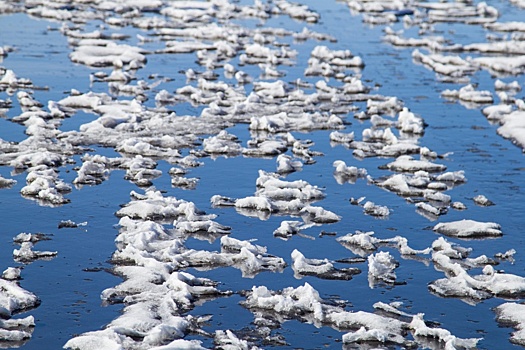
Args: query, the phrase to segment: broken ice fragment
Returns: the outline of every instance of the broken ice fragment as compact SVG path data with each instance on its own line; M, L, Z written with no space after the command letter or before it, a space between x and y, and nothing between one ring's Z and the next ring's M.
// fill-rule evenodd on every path
M455 237L462 238L475 238L494 237L498 237L502 235L501 227L499 224L491 222L476 222L478 221L464 219L459 221L440 223L434 226L433 230L436 232Z

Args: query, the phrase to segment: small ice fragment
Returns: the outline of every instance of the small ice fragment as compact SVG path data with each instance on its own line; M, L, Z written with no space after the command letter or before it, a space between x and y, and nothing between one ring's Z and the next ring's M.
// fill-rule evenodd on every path
M376 205L376 204L370 201L368 201L364 204L363 208L365 214L378 217L386 217L390 215L390 210L385 206Z
M333 162L333 167L335 167L334 174L334 176L351 177L366 177L367 173L366 169L360 168L358 168L354 166L347 166L345 162L341 160L337 160Z
M426 325L423 319L423 314L419 314L414 316L410 325L410 329L412 329L415 338L422 337L434 339L438 340L444 343L444 349L456 349L460 348L465 349L475 349L477 344L482 338L471 338L465 339L459 338L451 334L448 330L441 328L431 328Z
M228 330L222 331L224 330L216 330L214 338L215 345L222 349L254 350L258 350L259 348L250 345L247 340L239 339L232 331Z
M511 249L503 253L497 253L496 252L495 257L499 259L508 260L512 262L514 261L514 256L516 252L516 250L515 249Z
M288 221L284 220L286 221L282 221L280 225L273 233L274 236L287 239L293 235L300 233L302 222L298 221Z
M280 174L284 174L294 172L302 169L303 165L302 161L297 160L293 160L290 156L283 154L281 154L277 156L277 172Z
M399 264L390 253L386 252L379 252L368 257L368 271L369 283L371 288L379 281L389 284L394 284L396 279L396 274L394 270Z
M82 226L86 226L87 224L87 222L77 223L71 220L62 220L58 225L58 227L59 229L64 228L76 228Z
M455 201L456 202L452 202L450 206L454 209L459 210L466 210L467 208L465 204L461 202Z
M424 160L416 160L412 157L408 155L400 155L394 162L388 163L385 167L393 171L402 172L416 172L420 170L423 170L427 172L441 172L446 170L446 166L439 164L434 163Z
M16 180L12 179L7 179L1 176L0 177L0 188L9 188L13 186L17 183Z
M311 259L306 257L296 249L291 253L293 262L292 267L294 271L294 276L299 279L305 276L313 276L324 279L337 280L348 280L352 279L352 276L361 272L358 268L354 268L336 269L328 259Z
M38 259L47 259L55 257L59 253L55 251L33 251L33 243L29 242L22 242L20 249L13 249L13 255L16 261L30 261Z
M477 205L484 206L490 206L495 205L494 202L490 201L488 198L483 195L478 195L474 197L473 200Z
M356 246L362 249L372 251L377 249L377 245L380 240L374 237L374 231L366 232L357 231L353 234L350 233L344 236L340 237L336 239L338 242L350 245Z

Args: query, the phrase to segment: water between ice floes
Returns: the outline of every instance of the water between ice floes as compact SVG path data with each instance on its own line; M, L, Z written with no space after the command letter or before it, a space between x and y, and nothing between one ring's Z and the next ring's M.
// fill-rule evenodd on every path
M379 85L377 92L386 96L398 96L411 111L422 116L427 124L421 143L440 154L454 152L444 160L450 171L464 170L468 181L450 191L454 198L467 204L467 211L449 210L443 221L469 219L500 223L504 234L503 238L469 241L449 240L474 249L476 256L484 254L490 256L513 248L517 250L514 264L505 262L498 267L510 273L524 275L522 226L525 222L524 159L522 150L496 134L496 126L489 124L478 109L468 109L458 103L447 102L438 96L442 90L460 86L439 83L432 72L412 62L410 49L398 49L381 42L381 27L372 27L362 24L360 17L351 15L342 3L305 1L321 15L321 22L313 27L337 38L338 42L331 45L332 49L349 49L364 59L363 81ZM38 260L23 267L21 286L39 296L43 304L30 311L37 323L32 338L22 349L58 349L74 335L100 329L118 316L121 309L120 305L101 305L100 291L120 283L120 279L106 272L111 266L108 262L114 250L118 219L114 215L121 205L129 201L129 193L138 187L123 179L124 171L114 171L108 180L97 186L75 189L67 196L72 203L56 208L45 207L21 197L19 191L25 182L25 174L11 176L9 167L1 167L0 175L18 180L18 185L0 191L0 202L2 215L0 261L3 267L13 266L12 238L21 232L49 234L51 239L38 244L38 250L57 250L59 256L49 261ZM282 257L291 265L290 253L296 248L308 257L335 260L350 257L351 253L330 235L319 237L320 229L336 233L336 237L359 230L372 231L384 239L398 235L407 237L412 247L422 250L438 237L432 230L435 223L416 213L413 205L401 198L359 179L355 184L338 184L332 174L334 160L343 159L349 164L366 168L373 179L388 173L377 168L392 160L384 158L355 159L346 147L329 145L329 131L317 131L299 135L315 142L314 149L324 153L315 164L304 166L302 171L288 175L287 180L303 179L325 190L326 198L318 204L344 218L339 223L308 229L288 240L275 239L272 234L284 217L272 216L266 220L238 215L232 208L210 208L210 198L216 194L237 198L253 195L258 170L275 171L275 160L243 157L203 159L205 166L193 169L190 176L201 178L196 190L187 191L170 187L169 164L160 162L158 167L165 175L153 181L155 186L170 195L194 202L198 208L218 215L218 221L232 227L232 236L241 240L257 239L256 244L267 247L270 254ZM373 311L373 303L399 301L410 313L425 313L425 317L461 338L483 337L479 347L489 349L513 347L508 340L511 329L498 327L492 309L503 302L495 297L473 306L453 298L443 299L429 293L427 286L429 282L443 277L443 273L419 262L401 258L394 249L391 254L401 263L395 274L404 285L369 287L366 263L354 265L364 271L349 281L324 280L308 276L297 279L289 265L282 273L262 272L252 279L242 278L238 269L222 268L202 272L191 268L188 272L220 282L224 289L239 291L263 284L273 290L299 286L307 282L313 285L325 299L348 300L347 310ZM69 62L66 39L57 32L47 30L57 24L17 14L0 16L0 45L11 45L18 48L0 64L14 70L18 76L30 78L36 86L48 86L49 90L35 91L34 96L43 101L61 99L71 87L83 92L89 90L89 69ZM253 321L253 315L238 303L245 298L235 295L199 304L191 313L196 315L213 314L210 324L205 330L224 329L243 330ZM291 348L338 348L343 333L327 327L320 328L288 320L276 333L282 335ZM192 55L172 56L150 56L148 64L141 73L175 77L175 81L162 86L169 90L185 82L178 70L197 67ZM386 220L363 215L361 207L350 205L349 199L361 197L387 207L393 212ZM25 138L23 126L0 119L0 138L19 142ZM444 30L457 31L466 42L482 40L483 30L461 25L447 25ZM281 18L269 20L268 25L300 30L304 24ZM219 241L212 243L190 239L186 246L196 249L220 250ZM62 130L73 130L90 119L81 114L64 121ZM227 130L245 142L250 138L247 126L241 124ZM478 72L473 79L482 90L494 82L485 72ZM497 204L490 207L475 206L471 199L481 193ZM57 230L57 224L63 220L88 223L85 227ZM287 79L293 81L295 73L301 76L305 62L298 58L297 67L289 67ZM317 43L309 41L296 47L303 60ZM77 174L69 164L61 172L62 178L71 183ZM348 118L352 125L347 127L360 135L364 126L359 121ZM179 114L200 114L200 109L183 104ZM114 157L112 150L100 148L96 152ZM510 5L500 2L494 4L509 12ZM92 90L105 90L102 84L94 84ZM9 110L8 117L16 116L19 111ZM204 346L212 346L211 341L205 341ZM524 83L522 75L517 80Z

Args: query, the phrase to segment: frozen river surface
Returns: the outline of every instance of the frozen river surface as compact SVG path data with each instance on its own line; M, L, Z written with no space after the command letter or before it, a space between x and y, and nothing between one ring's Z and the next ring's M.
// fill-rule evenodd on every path
M0 256L0 347L31 349L169 349L346 348L512 349L525 345L525 269L523 228L525 224L525 104L522 90L525 68L525 3L518 1L462 2L375 1L182 1L152 0L6 1L0 4L0 200L2 214Z

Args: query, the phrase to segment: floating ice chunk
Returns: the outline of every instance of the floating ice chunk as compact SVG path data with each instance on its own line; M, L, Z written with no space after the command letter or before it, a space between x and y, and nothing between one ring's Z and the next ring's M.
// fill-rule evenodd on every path
M57 153L45 150L27 150L19 153L14 159L9 162L9 165L19 169L24 169L30 167L36 167L40 165L44 165L48 167L56 167L62 165L66 160L65 156Z
M472 220L467 220L463 220L445 223L440 223L434 226L433 230L446 235L461 238L473 238L494 237L502 236L501 226L499 224L491 222L479 222Z
M421 134L424 132L424 123L422 119L413 113L408 110L405 106L399 113L398 117L397 126L400 130L406 133Z
M71 220L62 220L58 225L58 227L59 229L64 228L76 228L82 226L86 226L87 224L87 222L85 222L77 223Z
M302 276L315 276L324 279L334 279L347 280L351 279L353 275L360 273L360 270L356 268L340 269L336 269L331 262L326 259L313 259L307 258L296 249L291 254L293 262L292 267L294 271L294 276L297 278L302 278Z
M18 91L16 96L19 103L23 111L34 110L35 108L39 108L43 106L43 104L33 98L30 94L25 91Z
M104 67L129 64L134 61L144 65L147 59L144 55L144 50L133 46L113 43L108 41L106 46L102 46L98 45L94 46L88 45L78 45L70 55L70 58L73 62L82 64L93 67Z
M308 205L301 209L299 213L303 218L304 221L308 223L312 222L313 223L323 224L324 223L332 223L340 221L341 217L338 215L321 207L316 207Z
M267 211L271 212L275 210L274 206L267 197L261 196L252 196L248 197L242 198L235 201L235 208L243 208L260 210Z
M7 179L1 176L0 177L0 188L9 188L13 186L17 183L17 181L13 179Z
M90 92L83 94L77 91L72 90L70 96L69 96L57 102L59 106L64 107L70 108L85 109L95 109L100 105L104 103L109 103L111 100L110 96L106 94L99 94Z
M509 114L513 112L513 106L509 104L501 104L499 105L494 105L483 108L482 113L486 116L488 120L495 121L500 121L504 116Z
M289 156L284 154L279 154L281 155L278 155L276 160L277 164L277 172L280 174L284 174L294 172L302 169L303 165L302 161L291 159L293 158Z
M215 218L215 215L207 215L195 207L194 203L176 199L175 197L163 197L161 192L149 189L143 196L132 190L131 195L134 199L115 214L120 217L127 216L131 218L140 218L144 220L153 218L162 219L172 219L181 217L189 221L205 221Z
M235 253L239 253L243 247L257 254L266 254L267 252L266 247L262 247L257 245L252 244L250 241L244 241L238 240L228 236L222 236L221 239L221 250L225 252Z
M452 244L442 237L437 238L432 244L432 250L435 252L439 252L439 254L455 259L463 259L467 257L471 253L472 249L470 248L464 248L456 244Z
M28 316L20 319L9 319L0 321L0 337L1 341L6 342L12 342L12 345L8 343L6 346L15 347L20 346L19 342L27 341L32 335L35 324L34 317L32 316Z
M355 343L361 344L369 342L374 343L384 343L403 344L406 342L404 338L398 335L394 335L387 331L380 329L372 329L368 330L363 326L356 331L347 333L342 336L342 340L344 344Z
M22 87L28 87L32 86L32 82L28 79L22 78L17 78L16 74L12 70L8 69L6 69L3 74L4 75L0 77L0 87L4 88L7 87L13 89L19 88Z
M467 208L465 204L461 202L459 202L455 201L457 202L453 202L449 205L453 208L457 210L466 210Z
M516 250L515 249L511 249L503 253L497 253L496 252L495 257L499 259L508 260L512 262L514 262L514 256L516 252Z
M487 198L483 195L478 195L473 198L474 202L478 205L483 206L490 206L495 204Z
M296 274L302 274L306 275L310 274L315 275L324 274L334 269L334 265L326 259L311 259L305 258L303 254L296 249L291 254L293 262L292 268L293 268Z
M396 280L396 275L395 270L399 264L390 253L386 252L379 252L374 255L374 254L368 256L368 273L369 283L372 288L378 281L380 281L389 284L394 284Z
M399 251L402 255L411 255L424 254L424 255L428 254L432 252L432 248L431 247L423 249L424 250L417 250L412 248L408 246L408 241L405 237L397 236L394 238L387 241L395 242Z
M107 177L109 172L105 165L97 162L89 161L84 161L81 167L78 171L78 175L73 181L74 184L83 184L94 185L102 183Z
M126 344L131 346L131 341L124 336L118 333L113 329L103 329L105 330L84 333L67 341L64 347L65 349L86 350L102 349L113 350L121 350Z
M376 205L376 204L370 201L367 201L363 206L364 212L365 214L378 217L386 217L390 215L390 210L385 206Z
M226 206L228 207L235 206L235 204L236 200L232 198L227 197L218 195L215 195L211 197L210 201L212 206L215 207L222 207Z
M259 348L255 346L250 346L248 341L238 338L232 331L228 330L221 330L215 331L214 340L215 344L221 348L227 350L259 350Z
M523 117L525 113L524 111L519 110L503 116L500 121L502 125L497 129L498 134L505 138L512 140L516 144L520 147L525 150L525 122Z
M429 189L423 191L423 194L424 198L430 200L428 201L436 202L442 206L446 206L450 203L451 199L451 197L450 196L439 191L436 191Z
M375 141L387 144L388 145L396 144L398 141L397 137L393 134L390 128L383 129L367 129L363 130L363 141L368 142Z
M333 129L339 129L343 127L343 121L338 117L334 115L329 115L318 113L303 113L297 116L291 116L285 112L281 112L281 113L259 117L252 117L249 126L250 130L268 131L272 133L283 132L287 132L293 130L310 130Z
M376 181L377 185L388 190L396 193L402 196L419 196L423 194L422 190L409 185L410 180L407 175L403 174L395 174L382 181Z
M307 182L302 180L290 181L286 181L278 179L275 174L259 171L259 176L256 182L258 189L255 194L258 196L264 196L271 200L285 200L290 201L296 199L298 199L304 202L311 202L317 200L323 199L326 195L316 186L311 185Z
M320 15L312 10L306 5L295 3L288 2L287 0L280 0L276 2L278 9L292 18L306 21L310 23L314 23L318 21L320 17Z
M437 175L435 179L437 181L447 182L458 183L462 183L467 181L463 170L452 172L447 172Z
M367 112L369 115L378 114L389 114L396 113L402 110L402 102L396 97L383 97L380 99L375 100L373 99L367 99Z
M286 151L288 147L286 143L281 140L265 140L261 142L257 142L254 146L253 143L250 148L244 148L242 151L243 155L248 156L258 157L275 156L280 154Z
M496 320L503 326L511 326L517 330L512 333L510 340L512 343L520 345L525 345L525 305L520 303L508 302L495 307L496 316Z
M373 236L374 232L373 231L367 232L356 231L354 234L348 234L344 236L340 237L335 240L346 245L356 246L366 251L372 251L377 249L377 245L382 241Z
M2 276L3 279L10 280L16 280L20 279L21 269L20 267L8 267L7 269L3 271Z
M29 172L26 178L27 185L23 187L20 191L22 195L36 198L37 200L41 200L43 205L61 205L69 202L70 201L63 196L63 193L71 191L71 187L58 178L58 174L52 169L45 170L33 170Z
M335 168L334 173L334 177L339 184L350 183L355 183L358 178L365 178L368 173L366 169L362 168L358 168L354 166L347 166L345 162L340 160L333 161L333 165Z
M180 265L184 265L206 269L211 269L224 266L230 266L240 269L244 278L252 278L262 271L266 271L279 272L283 270L286 264L282 258L276 257L265 253L261 253L261 247L245 243L235 243L224 247L225 252L220 253L203 251L187 250L174 258ZM225 242L230 244L230 241Z
M4 279L0 279L0 314L4 319L8 319L15 313L31 309L36 307L41 303L38 297L32 293L20 287L16 281L8 281Z
M482 338L471 338L465 339L459 338L451 334L448 330L440 328L431 328L426 325L423 319L423 314L419 314L414 316L410 324L410 328L413 332L414 337L417 339L420 337L435 339L439 341L444 343L445 349L473 349L477 348L477 344Z
M214 136L208 138L203 141L203 148L205 152L213 154L220 154L237 155L241 153L242 149L237 140L237 137L223 130L218 135Z
M493 103L493 97L491 92L486 90L480 91L475 90L473 85L470 84L463 87L458 90L445 90L442 92L442 96L448 98L453 98L458 99L465 102L469 102L477 104L489 104Z
M298 221L288 221L284 220L286 221L282 221L280 225L273 233L274 236L286 239L292 236L293 235L300 233L300 229L302 228L302 222Z
M445 171L446 167L445 165L433 163L429 161L423 160L416 160L412 157L408 155L403 155L396 158L395 162L388 163L385 167L392 171L403 172L416 172L422 170L428 172L438 172Z
M126 173L124 178L133 182L139 186L151 186L151 179L159 177L163 174L161 170L153 169L156 165L156 162L151 159L140 155L136 155L135 157L130 159L126 159L121 166L122 168L126 168Z
M176 223L175 227L182 232L191 233L201 232L205 232L215 234L230 234L231 228L227 226L222 225L214 221L210 220L204 221L180 221Z
M423 215L426 217L432 220L436 220L438 216L442 215L446 213L446 209L436 207L427 203L421 202L420 202L415 205L418 210L424 212L422 213L427 213L431 215L430 217L427 215Z
M27 262L32 261L38 259L48 259L53 258L59 253L55 251L33 251L33 242L22 242L20 249L13 249L13 255L16 261L20 261Z
M354 132L347 133L343 133L338 131L335 131L330 133L330 140L331 142L344 143L350 143L354 141Z
M197 340L176 339L165 345L157 346L148 349L151 350L206 350L207 348L201 346L202 342L198 340Z
M494 86L496 90L503 91L507 91L516 92L521 91L521 87L517 80L509 83L506 83L498 79L496 79L495 83L494 81Z
M249 293L245 302L245 305L251 308L255 308L273 310L280 313L289 314L295 314L299 312L306 312L310 313L321 312L321 302L322 300L317 291L309 284L305 282L304 286L301 286L295 289L291 287L283 289L281 295L271 291L266 286L255 287L255 285Z

